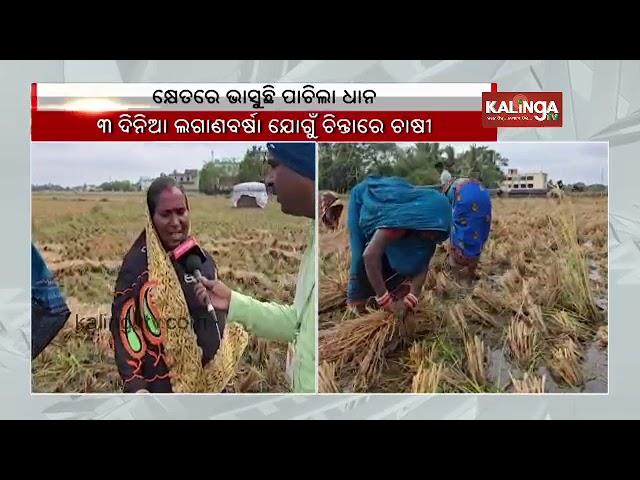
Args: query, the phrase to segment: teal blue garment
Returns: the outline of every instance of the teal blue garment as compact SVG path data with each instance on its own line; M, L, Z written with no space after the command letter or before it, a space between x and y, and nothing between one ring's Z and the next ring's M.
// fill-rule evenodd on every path
M55 279L37 248L32 243L31 268L31 296L32 326L31 331L32 359L36 357L54 338L66 322L70 313L63 295Z
M395 228L413 230L427 230L449 232L452 217L451 208L443 194L433 189L414 186L401 177L390 177L370 176L362 182L364 186L362 193L362 209L360 213L359 224L366 237L371 237L376 230L382 228Z
M374 294L366 273L362 256L366 247L376 230L383 228L409 230L409 234L397 240L392 241L386 246L383 261L383 274L386 279L395 274L405 277L413 276L424 270L428 265L438 243L448 238L452 217L452 211L446 197L436 190L414 186L402 178L370 176L352 189L348 210L348 225L350 236L351 258L351 268L348 292L348 302L353 303L364 300ZM424 230L440 232L440 237L435 241L420 238L415 232Z

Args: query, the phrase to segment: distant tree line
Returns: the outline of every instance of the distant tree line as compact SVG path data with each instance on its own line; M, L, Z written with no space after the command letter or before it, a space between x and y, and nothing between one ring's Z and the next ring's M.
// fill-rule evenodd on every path
M113 192L132 192L141 190L139 184L126 180L118 181L104 182L97 187L102 191ZM51 192L67 192L81 190L87 190L87 184L71 187L65 187L55 184L45 184L43 185L32 185L31 190L34 192L40 192L44 191ZM94 188L93 186L89 188Z
M212 194L229 193L235 184L245 182L264 182L269 166L264 162L266 151L261 147L253 146L247 150L242 160L238 162L233 159L228 159L214 160L206 162L201 171L199 177L199 191L208 194Z
M394 143L360 144L328 143L319 145L319 188L325 190L331 190L341 193L347 192L355 185L369 175L400 176L417 185L434 185L439 183L441 170L445 168L455 177L462 176L476 178L489 188L496 188L505 177L500 167L508 166L508 160L498 152L485 146L473 145L463 152L456 154L452 146L441 147L439 143L416 143L408 148L404 148Z
M59 185L55 184L52 184L48 183L50 184L36 185L32 185L31 190L34 192L49 191L58 192L69 191L72 189L69 187L63 187Z
M137 183L133 183L128 180L115 180L117 181L105 182L99 185L99 187L102 191L119 192L128 192L139 191L140 187Z

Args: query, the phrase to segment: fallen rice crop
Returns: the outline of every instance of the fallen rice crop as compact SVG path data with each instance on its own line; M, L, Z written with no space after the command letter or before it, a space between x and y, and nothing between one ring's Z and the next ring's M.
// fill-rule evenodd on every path
M458 282L449 270L445 250L439 247L431 262L415 321L420 325L410 343L393 341L393 319L380 311L358 316L347 312L344 303L349 262L348 232L344 226L335 231L320 231L320 361L333 362L335 385L341 391L400 392L576 392L585 388L586 357L581 354L594 342L607 351L607 311L598 306L607 298L607 197L569 197L559 202L545 198L517 199L493 199L492 231L480 261L475 284L471 286ZM501 368L507 371L502 376L495 373ZM344 288L342 296L338 287Z

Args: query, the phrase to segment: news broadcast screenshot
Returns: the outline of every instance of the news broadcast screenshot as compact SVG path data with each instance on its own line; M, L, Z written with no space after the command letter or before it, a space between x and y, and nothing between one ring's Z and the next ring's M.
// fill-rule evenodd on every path
M221 61L77 61L63 61L63 77L42 66L12 70L6 77L22 90L8 105L23 114L5 133L8 147L23 153L6 193L23 195L8 202L24 217L7 251L13 251L1 290L6 317L0 323L0 376L8 384L3 417L50 419L556 419L637 417L640 388L632 374L640 363L633 347L640 330L633 319L640 275L640 204L635 197L640 149L640 62L629 60L486 61L486 69L476 61L237 61L235 74L214 71ZM197 65L210 70L211 81L188 80ZM613 303L615 340L609 345L609 303ZM30 313L26 307L27 282L31 292ZM609 202L610 174L616 187Z

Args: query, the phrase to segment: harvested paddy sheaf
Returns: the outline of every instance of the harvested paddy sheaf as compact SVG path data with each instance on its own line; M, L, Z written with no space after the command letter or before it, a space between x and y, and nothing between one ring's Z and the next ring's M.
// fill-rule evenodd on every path
M72 314L62 331L32 364L32 389L36 392L120 392L122 385L114 362L108 325L115 282L123 257L145 225L144 198L141 194L62 194L34 194L32 201L32 224L33 238L68 298ZM310 229L309 220L282 214L278 205L272 202L266 209L233 209L229 199L190 194L192 232L217 263L219 278L231 287L260 299L289 303L293 302L296 278ZM238 373L226 389L232 392L287 392L288 388L285 369L287 347L285 343L250 337Z
M608 343L606 302L607 294L607 197L567 197L560 201L543 198L517 199L493 199L492 230L479 264L476 282L472 285L458 281L449 269L445 250L439 247L432 258L417 312L409 317L417 327L410 339L398 338L399 322L385 312L373 311L359 315L347 311L345 306L349 264L348 232L344 226L334 231L320 229L320 361L332 364L332 382L328 388L341 391L398 392L519 392L524 393L606 391L606 379L589 383L589 352L594 356L592 344L605 356Z

